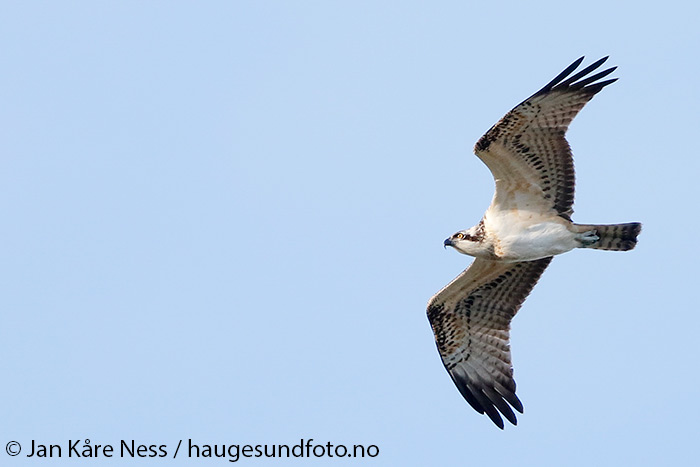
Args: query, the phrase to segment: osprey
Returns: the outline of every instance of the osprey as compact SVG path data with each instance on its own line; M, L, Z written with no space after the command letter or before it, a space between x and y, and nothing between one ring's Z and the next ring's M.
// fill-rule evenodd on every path
M586 225L573 223L571 219L575 181L572 154L565 137L570 122L592 97L617 79L600 80L614 71L616 66L588 76L606 61L608 56L570 76L583 61L582 56L540 90L511 110L476 143L475 153L489 168L495 180L495 195L483 218L476 226L456 233L444 241L444 245L476 258L470 266L429 300L427 312L442 361L461 394L476 411L486 415L502 430L504 425L501 415L514 425L518 423L512 408L522 413L523 407L517 396L510 355L509 338L510 322L554 256L578 248L623 251L634 249L642 224Z

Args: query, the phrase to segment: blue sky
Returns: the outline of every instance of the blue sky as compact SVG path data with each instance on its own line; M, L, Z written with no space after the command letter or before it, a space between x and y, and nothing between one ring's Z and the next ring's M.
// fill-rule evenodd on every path
M89 438L93 444L119 445L121 439L175 448L180 439L201 444L294 444L311 437L318 443L377 445L380 454L372 459L294 459L297 465L673 465L696 456L700 315L697 310L697 150L692 142L698 127L698 7L675 1L640 6L637 2L362 2L72 2L6 2L0 9L0 145L0 210L5 248L0 249L0 372L0 447L13 440L24 446L18 458L0 452L3 465L31 465L25 454L32 440L47 444ZM466 404L442 367L424 311L427 299L468 265L471 259L441 248L444 237L478 222L494 190L490 173L472 153L473 144L496 120L583 54L589 62L608 54L619 81L603 90L580 114L569 131L578 177L574 220L583 223L644 222L638 249L625 254L580 250L556 258L512 324L512 349L518 393L526 408L517 426L500 431ZM139 465L224 465L225 459L193 461L180 455L176 460L139 459ZM238 463L280 465L290 460L251 458ZM65 455L51 465L74 465ZM81 461L104 465L115 459Z

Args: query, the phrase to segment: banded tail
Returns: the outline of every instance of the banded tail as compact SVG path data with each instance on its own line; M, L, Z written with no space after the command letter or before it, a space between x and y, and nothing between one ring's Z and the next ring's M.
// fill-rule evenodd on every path
M636 222L632 223L628 223L608 225L589 225L575 224L577 230L581 233L593 231L600 239L590 244L583 244L581 247L605 250L616 251L625 251L633 249L636 245L637 241L637 237L641 231L642 224Z

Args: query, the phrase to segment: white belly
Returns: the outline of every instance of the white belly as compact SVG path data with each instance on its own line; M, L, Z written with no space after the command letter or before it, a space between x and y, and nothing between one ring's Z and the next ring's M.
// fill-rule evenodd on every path
M559 217L547 217L516 212L489 216L485 220L487 235L494 239L494 252L496 256L505 261L528 261L561 254L579 246L575 234L568 229L569 222Z

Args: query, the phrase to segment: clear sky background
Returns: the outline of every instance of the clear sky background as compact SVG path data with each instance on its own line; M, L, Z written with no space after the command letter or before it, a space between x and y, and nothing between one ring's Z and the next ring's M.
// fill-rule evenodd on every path
M319 443L377 445L380 453L375 459L240 459L245 465L504 465L560 466L679 465L696 458L700 412L698 276L698 125L700 41L698 7L689 2L438 2L356 1L275 2L4 2L0 8L0 210L3 246L0 250L0 448L13 439L24 446L19 458L0 451L1 465L41 465L25 456L32 439L44 444L89 438L93 444L165 444L170 455L181 438L201 444L294 444L308 437ZM445 237L478 222L494 192L490 172L471 152L475 141L510 108L532 94L582 54L588 63L608 54L619 81L603 90L574 121L569 133L578 175L574 220L584 223L644 222L638 249L628 253L577 250L555 259L513 322L512 349L518 393L526 408L517 425L500 430L466 404L441 364L425 313L426 300L472 261L441 246ZM138 465L229 465L225 459L190 461L181 450L177 460L140 459ZM51 465L126 464L62 458Z

